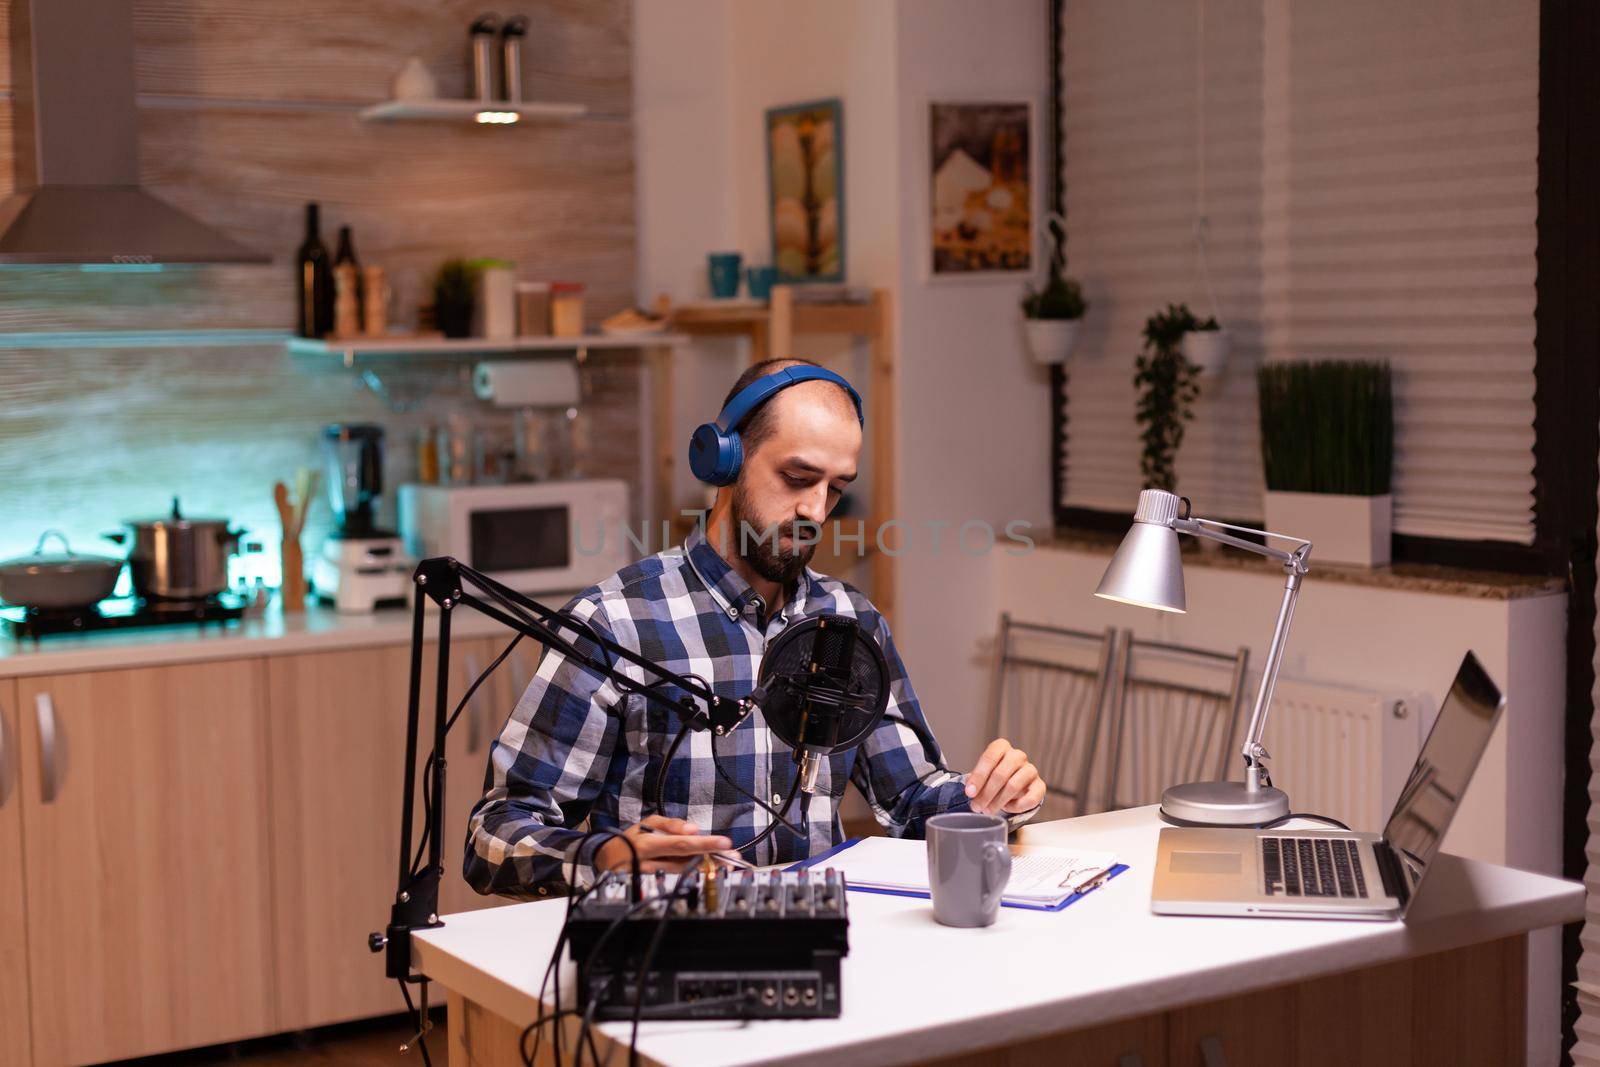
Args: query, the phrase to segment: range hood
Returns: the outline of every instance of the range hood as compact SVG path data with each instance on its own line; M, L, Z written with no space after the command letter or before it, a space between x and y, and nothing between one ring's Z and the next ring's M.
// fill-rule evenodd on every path
M0 204L0 263L45 265L262 264L270 260L143 190L139 185L132 14L130 0L12 0L10 44L14 90L14 156L16 193Z

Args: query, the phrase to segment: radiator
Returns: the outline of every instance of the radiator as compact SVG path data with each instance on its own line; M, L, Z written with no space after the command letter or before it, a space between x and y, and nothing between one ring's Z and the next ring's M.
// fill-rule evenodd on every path
M1280 679L1263 742L1271 757L1268 764L1275 785L1287 791L1294 811L1329 815L1360 831L1380 831L1420 748L1424 725L1432 718L1431 698L1418 692L1385 693L1333 685ZM1239 735L1242 739L1251 704L1242 709Z

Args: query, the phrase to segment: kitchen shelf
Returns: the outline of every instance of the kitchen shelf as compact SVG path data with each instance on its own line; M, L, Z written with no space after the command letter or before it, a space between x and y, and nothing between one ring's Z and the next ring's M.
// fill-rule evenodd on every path
M357 357L450 357L469 358L527 353L570 352L673 347L686 343L689 337L682 333L620 334L593 334L574 337L523 337L501 340L478 338L450 339L438 337L362 339L323 339L291 338L288 343L291 352L301 355L338 355L351 367Z
M357 116L364 121L439 121L474 122L480 112L515 113L521 118L557 121L578 119L588 114L588 107L580 104L544 102L525 102L514 104L502 101L435 99L431 100L389 100L362 109ZM484 123L484 125L515 125L519 123Z
M806 304L779 296L771 305L718 307L701 304L677 309L672 316L671 326L692 334L747 334L755 339L758 346L757 359L765 357L766 339L775 326L785 333L849 334L872 338L877 335L880 325L880 311L874 303Z

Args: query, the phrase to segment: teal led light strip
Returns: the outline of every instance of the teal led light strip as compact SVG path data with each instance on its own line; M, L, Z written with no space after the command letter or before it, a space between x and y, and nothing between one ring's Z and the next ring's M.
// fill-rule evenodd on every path
M259 329L207 330L190 330L57 331L18 332L0 332L0 349L160 348L179 347L209 347L282 344L290 338L287 331Z

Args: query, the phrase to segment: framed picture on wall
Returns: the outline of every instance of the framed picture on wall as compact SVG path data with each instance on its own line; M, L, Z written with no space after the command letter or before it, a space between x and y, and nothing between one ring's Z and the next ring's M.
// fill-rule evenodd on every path
M843 282L845 269L845 225L843 170L842 104L837 98L768 109L765 122L769 189L769 215L773 262L781 282Z
M1042 206L1038 176L1039 149L1034 102L1029 99L929 103L927 273L932 280L1012 280L1035 276L1041 262L1036 232Z

